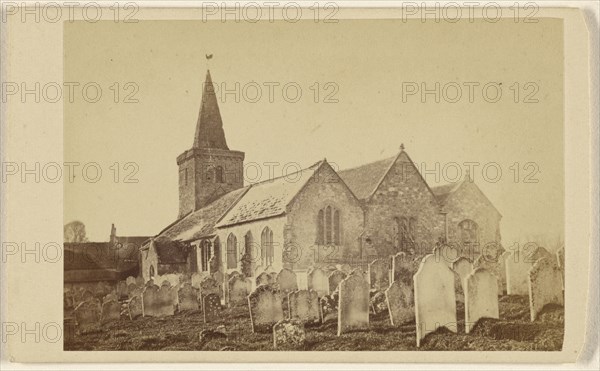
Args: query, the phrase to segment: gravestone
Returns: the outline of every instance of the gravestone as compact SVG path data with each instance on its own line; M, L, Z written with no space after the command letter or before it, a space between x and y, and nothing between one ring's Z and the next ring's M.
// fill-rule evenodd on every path
M76 307L74 311L75 317L77 321L78 329L81 332L89 329L96 328L100 325L101 311L100 303L96 300L92 299L87 301L82 302Z
M284 297L289 293L298 289L296 274L292 271L284 267L277 276L276 280L279 289Z
M128 313L130 320L133 320L138 317L143 315L142 298L141 296L134 296L127 302Z
M478 268L466 278L465 301L465 331L468 335L480 318L492 318L499 319L498 291L497 276L491 272L483 268Z
M143 288L137 287L136 288L129 292L129 297L130 299L135 296L141 296L143 291Z
M502 276L501 271L500 257L486 257L485 255L481 255L475 260L473 265L474 269L479 268L483 268L496 276L498 288L497 289L497 293L501 295L503 291Z
M72 309L74 305L73 295L69 292L64 292L63 295L63 305L64 309Z
M402 280L406 285L412 286L412 277L414 273L412 270L412 262L408 260L407 255L403 252L399 252L391 257L391 263L390 282L393 282L397 280Z
M292 320L282 320L273 325L273 345L275 349L294 350L302 350L304 347L306 336L303 322Z
M161 286L162 287L171 288L172 286L171 282L170 281L165 279L165 280L162 281Z
M126 283L128 287L130 284L134 284L135 286L136 282L136 279L132 276L128 276L126 279L125 283Z
M308 272L307 270L303 270L301 271L293 271L296 275L297 282L297 286L298 290L308 290Z
M191 277L191 282L192 286L198 289L202 288L201 287L201 282L208 276L204 273L205 274L199 273L193 273Z
M452 263L452 270L457 274L458 278L458 283L463 290L459 290L459 287L456 287L456 283L455 281L456 296L458 302L464 302L464 295L466 287L466 280L468 276L472 273L473 269L473 264L465 257L461 257Z
M529 273L529 289L530 317L532 322L536 320L539 313L546 304L553 304L564 305L564 301L562 289L562 278L560 269L553 259L545 258L541 258L534 264Z
M398 326L414 319L415 310L414 308L413 291L411 287L407 285L401 280L395 280L385 292L387 306L389 313L391 325Z
M361 329L368 328L369 324L369 283L361 277L357 275L352 275L340 282L339 287L338 318L338 325L337 336L354 329Z
M102 304L101 313L101 323L103 324L112 321L118 321L120 318L120 313L121 307L118 301L114 300L109 300Z
M216 293L212 293L202 297L203 315L204 323L208 323L220 318L221 314L221 305L220 298Z
M192 287L191 283L185 283L178 291L178 309L181 313L181 311L195 310L199 310L199 305L198 300L199 294L199 290L193 287Z
M511 251L505 260L507 291L508 295L528 295L528 276L531 265L528 261L526 256L520 251Z
M228 284L228 303L230 307L245 305L247 302L247 297L249 293L247 280L243 276L235 275L229 279Z
M256 286L263 285L272 285L274 282L272 278L271 274L270 274L266 272L263 272L260 274L255 278L255 282Z
M315 268L310 271L307 278L308 282L308 289L316 291L319 297L327 295L329 291L329 283L328 278L324 271L319 268Z
M346 278L346 274L345 273L338 270L335 270L330 274L328 278L329 294L330 294L337 290L338 286L342 280Z
M298 290L288 294L288 306L291 320L298 320L302 322L319 322L320 320L319 298L317 292L313 290Z
M139 287L143 287L145 283L143 276L140 275L135 278L135 284Z
M150 316L157 316L158 311L157 309L159 305L157 296L160 289L157 285L147 285L144 290L142 294L143 310L143 317Z
M153 285L154 286L149 286L144 290L142 298L143 300L143 304L144 316L170 316L174 314L175 306L177 302L177 293L176 288L168 287L165 285L160 287Z
M128 297L128 293L127 284L124 282L126 281L120 281L117 283L116 292L117 296L119 300L124 299Z
M283 311L281 298L277 292L269 285L259 285L248 297L248 303L253 333L262 332L268 332L272 331L272 326L277 322L283 319Z
M453 332L457 332L456 320L456 302L454 282L454 274L445 260L437 259L433 253L424 257L417 272L414 277L414 292L416 327L417 347L421 346L421 340L428 334L434 331L439 327L444 327Z
M200 284L200 294L201 296L205 296L211 294L215 294L220 296L221 292L220 286L217 282L217 281L210 277L206 277Z
M368 266L368 274L370 286L372 289L381 290L386 290L389 286L389 269L388 265L389 261L382 259L378 259L371 262Z
M138 290L138 286L134 283L129 283L127 287L127 297L130 298L133 296L135 296L135 294L134 292Z
M81 295L81 301L83 302L88 301L94 299L94 297L93 293L89 290L84 290Z

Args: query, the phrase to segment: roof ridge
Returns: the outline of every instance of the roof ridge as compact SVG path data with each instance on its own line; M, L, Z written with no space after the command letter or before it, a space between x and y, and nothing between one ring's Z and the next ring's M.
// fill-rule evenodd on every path
M289 177L291 175L297 174L301 172L307 170L315 168L313 167L318 167L324 160L320 160L315 163L305 168L303 168L299 170L292 173L289 173L272 178L249 184L247 187L252 187L263 184L263 183L272 182L276 180L278 180L285 177Z

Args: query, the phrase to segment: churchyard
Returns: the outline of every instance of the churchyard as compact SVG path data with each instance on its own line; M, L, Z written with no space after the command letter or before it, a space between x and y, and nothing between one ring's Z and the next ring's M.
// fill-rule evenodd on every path
M519 251L504 254L492 260L481 257L472 262L464 257L448 259L453 254L442 247L423 257L411 259L401 253L386 259L375 259L364 271L344 264L313 268L307 272L296 272L286 269L257 268L253 277L246 277L236 272L195 274L190 277L171 274L145 282L139 278L130 277L108 292L77 289L65 293L65 350L195 350L216 351L291 350L318 351L353 350L561 350L564 332L563 281L564 251L552 255L541 247L527 255Z

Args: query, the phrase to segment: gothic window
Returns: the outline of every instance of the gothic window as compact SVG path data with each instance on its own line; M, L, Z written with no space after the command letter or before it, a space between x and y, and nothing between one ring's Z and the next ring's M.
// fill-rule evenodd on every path
M211 254L210 247L210 243L208 240L204 240L201 246L201 268L202 272L209 271L209 262Z
M405 217L395 217L393 223L392 243L394 248L404 251L408 251L414 247L414 243L416 232L416 218L412 217L409 218Z
M458 236L464 248L478 243L478 227L477 223L469 219L465 219L458 224Z
M333 244L337 245L341 244L341 222L339 210L330 206L328 206L323 209L319 210L317 218L317 234L316 243L320 245L329 245Z
M224 183L223 173L223 169L221 166L217 166L216 169L215 175L215 179L216 183Z
M149 269L149 278L153 278L155 274L154 266L151 265Z
M228 237L227 242L227 268L229 269L233 269L237 268L237 239L235 235L231 233Z
M213 243L213 256L217 257L216 258L217 268L218 266L220 270L221 264L221 248L220 241L219 237L216 237Z
M263 266L268 266L273 264L274 257L273 236L273 232L269 227L265 227L262 232L261 237L261 257Z

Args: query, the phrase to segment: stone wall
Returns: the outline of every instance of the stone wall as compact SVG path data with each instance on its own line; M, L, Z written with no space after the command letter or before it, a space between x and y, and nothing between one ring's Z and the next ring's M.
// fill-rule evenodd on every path
M158 257L154 246L151 240L148 244L147 249L140 251L140 259L141 263L140 266L141 270L140 273L144 279L144 281L148 281L150 278L150 267L153 266L155 275L158 274Z

